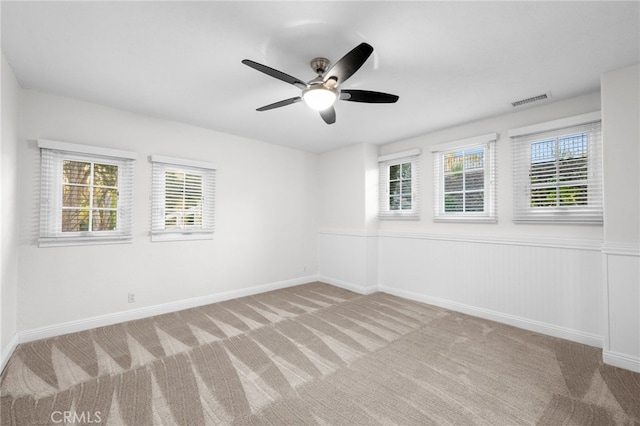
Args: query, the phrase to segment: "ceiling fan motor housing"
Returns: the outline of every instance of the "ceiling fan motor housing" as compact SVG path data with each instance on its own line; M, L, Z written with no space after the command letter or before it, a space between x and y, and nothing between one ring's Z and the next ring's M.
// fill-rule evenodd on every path
M315 72L320 75L322 75L326 72L330 65L330 61L326 58L322 57L317 57L313 59L312 59L310 63L310 65L314 72Z

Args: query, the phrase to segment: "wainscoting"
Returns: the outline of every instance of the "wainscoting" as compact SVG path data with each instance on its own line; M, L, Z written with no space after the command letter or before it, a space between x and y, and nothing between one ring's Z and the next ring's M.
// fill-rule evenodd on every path
M604 325L603 278L601 241L546 238L453 236L381 231L375 234L356 231L324 230L319 233L319 280L365 293L377 290L488 319L594 346L603 347ZM375 256L375 263L367 258L370 254ZM378 266L376 276L372 262Z
M605 286L605 325L606 329L603 350L603 358L606 363L631 370L640 372L640 248L636 245L614 244L604 244L602 250L603 275Z
M345 288L363 294L369 294L378 291L379 261L378 256L379 250L377 233L370 233L362 231L325 230L318 235L318 272L320 281Z

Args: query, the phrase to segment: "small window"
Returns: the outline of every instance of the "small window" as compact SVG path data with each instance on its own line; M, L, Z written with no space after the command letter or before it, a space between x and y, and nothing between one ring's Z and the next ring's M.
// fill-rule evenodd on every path
M382 219L411 219L415 220L419 219L419 149L406 152L379 157L380 189L380 206L379 217Z
M514 144L514 198L515 204L514 221L519 222L555 222L602 223L602 182L600 113L592 113L510 131Z
M216 166L210 163L157 156L152 156L153 174L152 241L204 239L212 239L214 228L214 211L215 177Z
M39 247L51 246L114 243L131 241L132 235L133 177L135 153L45 140L38 140L38 146L41 150L41 219Z
M588 135L585 131L580 133L567 135L535 141L530 144L530 165L529 169L530 185L530 208L581 206L586 206L588 202Z
M436 145L432 147L434 162L434 221L496 221L495 172L495 143L498 135L494 133L459 141Z

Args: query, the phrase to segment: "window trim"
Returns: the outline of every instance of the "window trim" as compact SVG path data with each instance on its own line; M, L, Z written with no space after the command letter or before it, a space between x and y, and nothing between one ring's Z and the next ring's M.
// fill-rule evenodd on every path
M603 195L602 133L602 132L601 111L587 113L509 130L508 134L512 138L513 148L514 214L513 223L545 223L552 224L556 223L588 225L592 224L599 225L603 224L603 212L604 208ZM530 156L531 144L549 138L558 139L562 136L589 132L588 147L588 177L586 181L589 202L586 206L561 206L534 208L530 206L531 184L529 180L531 161ZM526 166L527 170L522 169Z
M151 229L150 234L152 242L169 241L202 240L213 240L214 227L215 195L216 172L218 167L215 163L156 155L152 155L148 158L152 164L152 188ZM163 174L170 169L185 173L192 172L201 174L203 178L203 198L207 200L202 212L203 218L207 223L207 228L183 228L163 229L159 228L165 221L164 211L165 187L157 187L163 183Z
M134 152L63 142L45 139L37 139L37 146L40 151L41 162L40 169L40 228L38 242L38 247L48 247L109 244L130 243L133 237L133 192L135 161L138 154ZM111 231L88 231L65 233L61 232L62 208L62 202L51 198L60 195L59 190L63 183L61 168L63 163L66 159L96 163L104 162L108 164L118 165L118 200L117 217L118 229Z
M487 134L435 145L431 147L434 165L433 222L466 222L497 223L496 172L496 145L498 138L498 133ZM485 156L484 165L484 212L444 212L444 171L442 167L443 155L453 152L466 151L483 147Z
M379 214L378 216L380 220L420 220L420 158L421 150L417 148L411 150L380 156L378 157L379 169ZM389 170L391 166L406 163L412 163L411 181L412 208L408 210L391 210L388 208L389 190Z

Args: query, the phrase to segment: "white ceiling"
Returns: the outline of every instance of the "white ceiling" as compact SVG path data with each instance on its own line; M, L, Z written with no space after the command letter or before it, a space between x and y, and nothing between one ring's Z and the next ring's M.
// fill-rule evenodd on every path
M640 62L639 2L366 2L362 1L294 2L2 2L2 50L23 87L53 93L318 153L359 142L386 143L514 110L510 102L550 92L554 101L598 91L601 73ZM336 103L337 123L328 125L302 102L262 113L255 108L300 94L299 89L241 64L242 59L248 58L307 81L315 76L308 64L313 57L324 56L335 62L363 40L376 48L371 58L341 87L389 92L400 96L397 104Z

